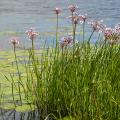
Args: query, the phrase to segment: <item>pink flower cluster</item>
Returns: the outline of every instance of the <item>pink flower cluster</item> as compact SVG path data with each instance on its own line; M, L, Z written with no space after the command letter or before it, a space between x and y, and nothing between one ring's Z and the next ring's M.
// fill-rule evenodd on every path
M105 30L103 32L105 39L105 40L109 40L109 42L114 43L115 43L119 41L120 41L120 24L117 25L113 28L105 28Z
M75 5L69 5L68 8L72 14L73 13L77 10L75 9L77 9L79 8Z
M26 31L26 33L31 40L34 40L36 37L37 36L39 35L38 32L36 32L32 27L30 30Z
M61 39L59 43L61 47L62 48L69 45L73 42L73 37L70 35L67 36L62 38Z
M105 29L105 25L104 25L102 20L100 21L93 21L88 23L91 25L91 26L93 30L93 31L100 32L98 31L103 31Z
M111 28L106 28L104 31L104 35L106 39L109 39L111 35L112 35L114 30Z
M105 39L106 40L108 40L112 42L116 42L120 41L120 24L117 25L113 28L106 28L105 24L104 26L102 19L101 21L92 21L88 23L91 25L91 26L93 30L93 34L95 32L99 32L99 31L103 32ZM72 16L67 17L70 18L71 18L73 24L75 24L75 25L79 23L83 23L82 24L86 22L86 19L89 17L85 14L86 15L81 15L77 13L76 14L76 10L79 8L75 5L69 5L68 9L69 9L72 14ZM63 47L67 46L73 42L73 37L69 35L70 36L64 37L62 38L59 43L60 43L60 45L63 49ZM39 35L38 32L36 32L32 27L30 30L26 31L27 36L28 34L29 39L33 41L36 37L37 36ZM15 46L19 44L19 41L17 37L12 37L14 38L11 38L10 42ZM60 8L56 7L53 11L56 13L54 14L58 14L56 15L60 14L62 10Z
M13 37L10 39L10 43L14 45L13 46L19 45L19 41L17 37Z
M85 22L88 17L87 18L87 14L83 15L79 15L80 22L83 23Z
M55 12L57 15L61 13L62 10L61 9L57 7L58 8L56 8L52 11L56 11Z
M78 15L76 12L76 10L79 8L77 6L72 4L73 5L69 5L68 8L72 14L73 15L67 18L71 18L73 23L76 24L78 24L80 21L80 23L84 23L86 21L87 17L87 15ZM62 10L60 8L56 7L53 11L55 11L55 15L56 13L57 15L61 13Z
M36 37L37 36L39 35L38 32L34 31L31 27L30 30L26 31L26 33L30 39L30 40L34 40ZM10 43L14 45L14 46L19 45L19 41L17 37L13 37L10 39Z
M70 11L70 12L74 13L78 7L75 5L69 5L68 8ZM53 10L53 12L54 10L57 15L61 13L62 10L59 8L57 7Z
M69 16L68 18L71 18L74 24L78 24L79 23L83 24L86 20L87 19L87 15L80 15L76 13L73 13L73 16Z

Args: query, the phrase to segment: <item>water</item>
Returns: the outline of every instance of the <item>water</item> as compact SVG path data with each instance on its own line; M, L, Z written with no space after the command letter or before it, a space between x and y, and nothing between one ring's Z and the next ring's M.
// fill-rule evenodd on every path
M42 120L42 118L41 118L38 110L23 112L17 112L17 111L13 109L14 110L0 110L0 120Z
M0 3L0 49L9 49L10 47L10 45L8 43L10 37L15 35L18 34L23 44L24 43L29 44L30 41L25 40L27 39L24 33L28 28L33 27L37 29L38 31L43 32L50 32L54 30L55 26L55 16L52 10L56 7L60 7L63 9L60 22L61 26L67 26L70 24L68 20L65 20L66 16L70 15L69 14L69 12L66 8L68 5L73 3L77 4L80 9L79 12L83 14L86 13L87 13L91 20L92 19L103 19L106 24L112 26L113 26L117 23L120 22L120 9L119 4L120 6L120 0L33 0L1 0Z

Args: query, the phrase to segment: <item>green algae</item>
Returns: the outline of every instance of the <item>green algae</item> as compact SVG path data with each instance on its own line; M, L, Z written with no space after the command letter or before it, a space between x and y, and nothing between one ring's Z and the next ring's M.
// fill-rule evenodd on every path
M12 82L11 75L12 75L14 83L14 102L19 101L19 94L18 96L19 91L17 87L17 84L19 80L18 74L16 66L16 64L13 51L1 51L0 54L0 91L1 89L0 93L1 97L0 98L1 107L4 109L11 109L15 108L15 105L11 102L13 102L12 89ZM26 85L26 77L27 77L26 73L25 62L29 60L28 57L29 54L28 51L22 50L18 51L17 50L17 55L19 68L22 80L21 83L22 84L23 84L25 88ZM29 106L30 106L32 105L28 105L20 106L19 108L19 104L16 109L17 110L21 111L26 110L31 110ZM23 92L25 92L22 86L21 85L21 89L20 91L22 96L22 100L25 105L26 101L27 100L24 100L25 95L24 95L25 93Z
M35 110L35 106L33 105L21 105L23 106L18 106L14 109L18 112L22 112L31 111Z

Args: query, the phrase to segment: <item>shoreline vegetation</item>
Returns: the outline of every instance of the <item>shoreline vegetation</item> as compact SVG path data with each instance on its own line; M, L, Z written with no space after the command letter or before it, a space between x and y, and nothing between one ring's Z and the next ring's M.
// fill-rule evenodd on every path
M10 40L11 45L12 43L13 51L7 52L1 52L0 61L1 61L0 68L0 91L0 109L1 107L0 116L0 120L4 119L8 117L14 112L19 112L23 113L20 119L25 120L80 120L119 120L120 118L120 55L120 24L118 24L113 28L109 28L104 25L102 21L89 21L89 17L85 14L85 15L78 14L77 11L78 7L75 5L70 5L68 9L71 15L66 19L70 19L71 23L71 33L59 39L59 16L63 12L60 8L56 8L52 11L56 14L56 34L55 40L53 46L47 46L44 44L42 50L35 50L35 40L40 34L32 28L26 32L27 36L31 41L31 48L27 50L18 50L19 42L19 38L13 36ZM85 29L87 22L91 27L91 34L86 39L86 33ZM91 41L94 34L102 35L101 36L102 39L97 39L95 44L92 44ZM81 39L76 41L76 34L82 30L82 36L80 33ZM11 113L7 115L4 112L4 110ZM83 27L78 31L79 25ZM29 116L25 118L25 113ZM15 118L11 118L11 120L16 120ZM30 114L28 113L33 112Z

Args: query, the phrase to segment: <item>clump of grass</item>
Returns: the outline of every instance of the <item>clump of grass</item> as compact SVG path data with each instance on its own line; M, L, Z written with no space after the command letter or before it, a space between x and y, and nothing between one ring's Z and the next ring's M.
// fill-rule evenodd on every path
M96 50L95 46L90 46L92 47L86 49L80 45L78 45L79 47L75 52L75 58L71 57L71 53L67 52L67 56L60 57L59 60L53 62L55 63L51 67L51 70L52 68L49 78L48 95L48 99L50 107L51 108L49 109L54 111L56 109L62 115L72 115L76 117L78 117L78 119L104 119L113 117L115 119L119 118L119 110L116 108L119 108L119 103L115 102L117 99L119 102L119 97L118 92L120 89L118 83L119 85L119 70L118 66L120 65L120 60L119 62L118 54L120 54L118 46L114 48L110 46L105 46L101 48L100 45ZM117 111L113 113L113 108ZM112 99L113 99L115 100L114 103Z
M72 12L72 19L73 35L71 36L63 37L60 43L60 47L58 47L58 14L62 11L58 8L56 8L55 11L57 15L56 43L56 48L48 48L46 51L43 47L43 53L39 56L37 56L34 44L35 37L38 35L35 31L31 30L27 32L28 35L31 40L31 44L32 48L28 52L28 56L27 61L24 65L26 72L26 76L24 79L20 74L20 72L17 59L15 46L17 41L13 41L15 58L18 74L18 83L20 83L18 87L19 94L21 103L22 105L22 95L24 94L27 104L33 105L38 108L42 119L49 119L50 115L54 119L60 118L58 119L83 120L118 120L120 117L120 97L119 93L120 89L119 83L120 84L119 78L120 80L120 45L115 43L119 42L120 35L118 27L109 30L105 28L105 26L99 21L95 21L91 23L92 29L92 33L86 41L84 33L83 36L83 40L76 43L76 33L77 29L76 28L82 17L83 23L83 33L87 17L79 15ZM100 45L99 41L94 44L90 43L93 34L101 30L103 33L104 37ZM13 100L15 102L13 86L14 85L13 76L11 76L12 80L12 92ZM71 10L76 10L75 6L71 6ZM21 93L21 87L24 90ZM15 106L17 106L14 102Z

